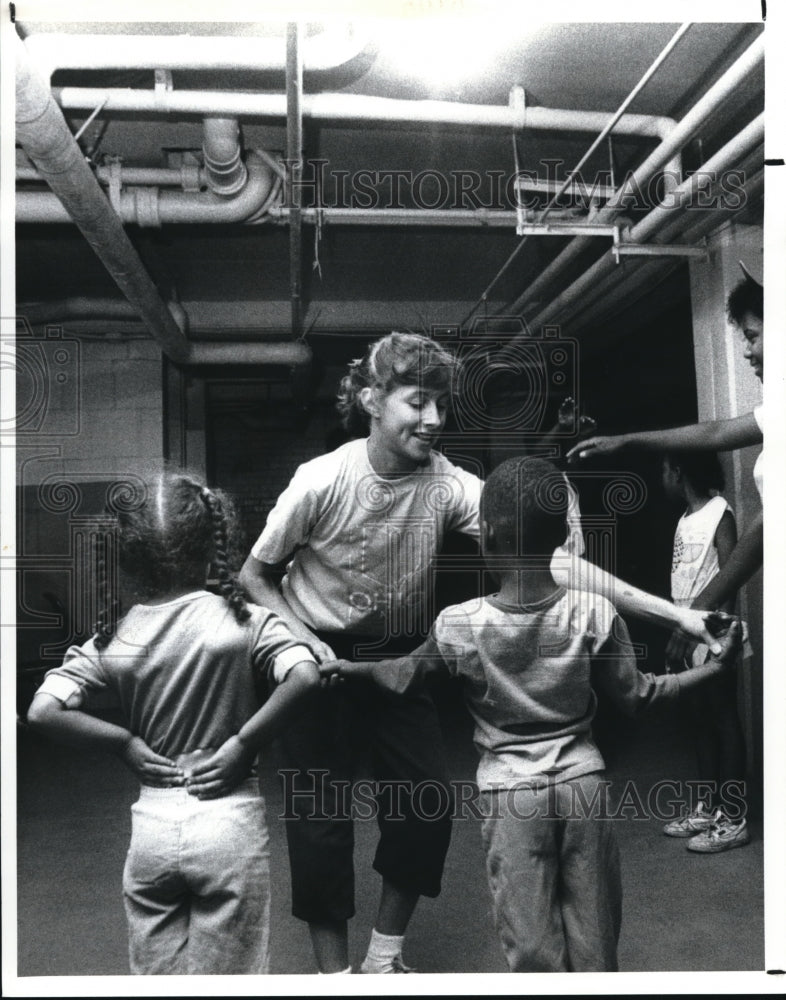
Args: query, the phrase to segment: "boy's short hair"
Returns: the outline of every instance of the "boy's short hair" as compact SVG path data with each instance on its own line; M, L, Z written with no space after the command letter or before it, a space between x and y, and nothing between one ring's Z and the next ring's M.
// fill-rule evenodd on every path
M741 327L746 313L750 313L763 320L763 287L746 273L745 277L734 287L727 298L726 309L729 321L735 325Z
M567 516L570 488L565 476L553 463L542 458L520 457L506 460L492 471L485 483L481 498L481 516L493 529L497 537L517 541L517 555L549 555L565 541L567 533Z

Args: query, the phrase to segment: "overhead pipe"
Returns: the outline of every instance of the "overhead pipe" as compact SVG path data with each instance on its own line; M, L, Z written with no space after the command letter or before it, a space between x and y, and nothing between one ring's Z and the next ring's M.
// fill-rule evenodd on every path
M284 39L274 37L129 34L75 34L34 32L28 35L25 42L31 57L48 80L55 71L69 69L141 69L230 71L234 70L283 71L285 67ZM340 67L359 55L367 45L367 39L353 26L335 27L303 40L303 63L306 71L322 71Z
M188 355L188 342L184 331L178 326L140 260L119 219L106 198L86 161L48 87L33 68L24 44L17 39L16 116L16 136L17 140L69 213L121 290L137 309L150 330L173 361L184 362Z
M424 124L493 127L520 130L598 132L608 123L609 115L605 112L526 106L523 87L515 86L511 89L509 105L485 105L433 100L411 100L338 93L304 94L302 98L302 116L313 119L360 123L367 122ZM147 112L152 113L249 117L285 117L287 113L286 94L172 90L165 91L122 88L55 87L52 91L63 109L91 111L103 104L102 112ZM615 126L612 134L659 139L666 139L676 125L674 119L664 116L637 114L623 114ZM676 168L680 161L676 152L673 159Z
M214 365L248 364L285 366L296 368L305 368L311 365L313 358L311 350L303 340L292 340L277 342L267 341L259 343L211 343L199 342L190 344L189 364L204 365Z
M417 227L504 228L513 232L520 221L545 236L566 236L581 231L593 235L610 235L613 227L596 225L593 218L588 218L571 209L552 212L549 222L538 224L536 210L524 210L523 220L512 210L470 209L363 209L327 207L323 208L299 208L301 223L352 226L394 226ZM264 165L249 153L248 166L253 190L262 192L229 209L206 194L162 192L146 188L131 188L120 193L119 214L125 223L154 226L175 222L181 223L268 222L288 224L292 211L274 197L275 188L269 187L269 178L260 168ZM46 192L19 191L16 196L16 222L21 223L69 223L73 221L56 197ZM247 203L257 201L259 206L246 213Z
M561 326L569 334L574 335L592 325L597 325L631 304L632 297L652 286L652 281L665 277L679 265L674 258L663 257L631 261L635 268L621 278L613 275L603 281L603 290L585 310L583 302L574 304L577 308L569 312L568 318L562 320ZM734 212L720 210L710 213L699 222L686 229L672 233L669 239L679 236L682 241L690 246L732 220L740 209ZM762 169L744 188L747 197L752 198L759 196L764 188L764 173Z
M657 246L674 243L677 239L681 245L690 246L695 244L707 230L706 220L711 219L710 228L739 211L745 205L755 189L753 179L762 173L763 147L757 146L734 168L747 179L740 190L740 209L730 209L718 202L714 208L675 213L668 223L657 231L647 245ZM618 287L626 286L634 274L647 270L647 263L663 266L669 258L662 256L655 261L625 256L625 268L616 268L600 281L594 284L581 299L576 301L568 311L568 316L560 315L561 326L571 322L578 316L584 318L586 314L593 314L596 304L609 296L614 296ZM706 202L724 195L721 181L717 181L704 191ZM626 228L633 229L632 223ZM624 242L629 243L627 237Z
M618 305L622 306L626 300L630 301L630 295L648 284L652 278L664 273L668 265L677 266L673 258L663 258L629 261L624 274L612 272L594 288L591 301L585 297L575 302L560 318L560 325L569 332L585 328L605 316ZM760 169L742 187L743 202L738 210L719 208L707 212L697 221L685 214L658 233L654 242L658 244L670 242L677 238L686 245L694 245L708 234L729 221L753 199L760 195L764 185L764 170ZM763 151L759 150L755 154L761 163Z
M180 187L186 190L195 190L207 184L206 170L196 164L184 164L179 167L132 167L119 164L119 178L121 186L135 185L148 186L169 186ZM43 178L34 166L16 166L16 182L43 182ZM113 167L100 165L94 168L94 172L100 183L108 185L113 177Z
M63 204L112 277L169 359L181 364L263 363L301 365L310 362L311 353L306 344L246 344L243 351L227 349L226 345L190 344L185 334L185 312L174 303L171 311L163 301L128 237L119 218L106 198L86 161L48 87L31 65L24 43L17 40L17 94L16 137L27 155ZM273 172L265 165L267 178Z
M289 253L292 338L297 339L302 333L301 274L302 260L302 234L300 213L303 136L302 101L303 91L303 68L300 24L296 22L287 25L286 51L287 148L286 202L289 210Z
M703 125L737 89L746 77L757 68L764 58L764 40L761 34L680 121L674 129L633 173L595 216L596 222L608 222L625 209L624 200L633 192L646 186L654 175L666 165L672 156L695 136ZM579 237L572 241L544 270L513 303L507 311L520 314L529 303L542 299L550 286L590 245L587 239Z
M668 206L661 204L648 213L643 219L628 231L627 240L633 243L645 243L656 232L674 218L673 213L676 209L694 202L704 174L729 169L754 146L763 140L764 130L764 114L762 113L737 135L719 150L694 174L670 193ZM552 321L564 310L597 285L600 280L617 266L613 253L611 249L538 314L530 324L536 328Z
M123 223L156 228L166 224L230 224L243 222L259 214L273 198L275 191L275 174L266 161L251 151L246 158L247 181L245 187L233 197L222 196L210 191L184 191L161 190L155 187L131 187L120 191L115 206L119 218ZM16 197L16 219L18 223L70 223L76 221L56 196L45 192L18 191ZM108 207L109 202L96 182L101 197Z
M239 124L235 118L206 117L203 124L203 157L207 183L212 193L229 198L242 190L246 183L248 175L241 153L240 132Z
M363 226L447 227L505 228L514 231L520 220L516 212L507 210L471 209L363 209L332 207L319 208L300 208L299 213L302 222L312 224ZM578 230L591 232L595 235L611 236L612 226L597 227L593 220L576 214L572 209L553 213L552 218L566 220L562 222L555 221L538 225L536 211L526 210L523 214L523 224L539 230L540 235L549 236L572 235ZM288 222L292 211L284 205L271 205L267 215L272 222Z

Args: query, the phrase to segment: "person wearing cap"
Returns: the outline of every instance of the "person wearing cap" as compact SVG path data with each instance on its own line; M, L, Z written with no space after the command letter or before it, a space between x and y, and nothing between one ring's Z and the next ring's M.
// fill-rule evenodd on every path
M674 428L609 436L593 436L576 445L567 455L568 461L582 460L596 456L608 456L635 449L663 453L671 451L728 451L763 443L763 412L760 404L752 412L727 419L713 420ZM694 599L691 606L695 609L710 610L719 608L737 592L761 566L763 561L763 511L759 510L743 533L723 567ZM763 383L764 352L763 337L763 283L740 261L743 277L727 297L726 309L729 322L742 333L744 340L743 356L750 364L757 378ZM737 825L723 817L703 836L708 842L708 851L715 852L739 845ZM756 460L752 477L763 505L763 450ZM669 654L674 658L685 655L687 642L676 633L669 644Z

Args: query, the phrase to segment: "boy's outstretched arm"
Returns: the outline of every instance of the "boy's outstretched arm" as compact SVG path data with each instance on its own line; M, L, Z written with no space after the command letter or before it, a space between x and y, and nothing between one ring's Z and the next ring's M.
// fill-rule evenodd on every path
M312 660L304 660L294 665L283 680L275 688L265 703L245 724L236 735L231 736L212 756L194 766L186 783L191 794L200 799L217 798L227 794L247 776L251 765L262 746L270 742L284 730L292 718L303 709L318 690L320 682L317 664Z
M605 691L615 705L627 714L634 715L666 702L672 702L687 691L698 687L727 670L732 670L742 644L742 628L739 620L734 620L719 645L719 655L711 657L706 663L681 673L657 675L639 672L624 622L618 618L605 641L596 652L593 664L593 683Z
M329 679L333 677L362 679L373 682L376 686L395 694L405 694L418 690L424 686L433 675L447 671L447 667L437 643L432 634L416 649L405 656L377 661L357 661L338 660L322 664L319 669L321 677Z
M116 754L144 784L162 787L182 785L185 779L183 772L173 761L153 752L139 736L135 736L126 728L90 715L46 692L39 692L34 697L28 712L28 721L32 728L60 742L83 747L92 747Z

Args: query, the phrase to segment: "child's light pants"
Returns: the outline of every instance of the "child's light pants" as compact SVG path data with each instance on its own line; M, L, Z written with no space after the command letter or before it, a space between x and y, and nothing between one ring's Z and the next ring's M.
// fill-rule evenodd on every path
M598 772L536 790L529 787L483 792L484 819L482 829L496 927L511 972L617 971L617 944L620 932L622 895L619 858L613 820L594 818L582 803L591 803L598 791L603 792L602 776Z
M256 779L249 779L228 796L202 802L182 788L142 788L139 800L132 807L132 835L123 876L124 899L129 929L130 968L134 974L259 974L268 972L270 885L268 835L265 819L265 808Z

